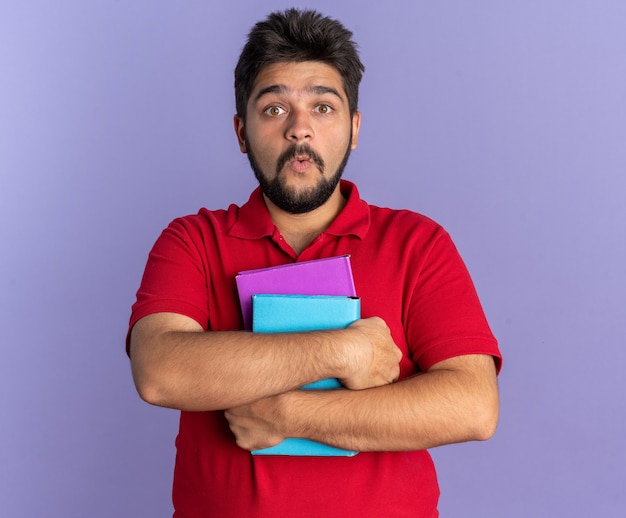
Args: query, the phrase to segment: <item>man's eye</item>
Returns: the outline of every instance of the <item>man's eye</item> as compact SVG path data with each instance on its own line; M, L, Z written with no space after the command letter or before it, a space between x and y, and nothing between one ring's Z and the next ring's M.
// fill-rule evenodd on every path
M278 116L286 112L285 111L284 109L278 106L272 106L268 108L265 111L266 114L272 116Z
M325 104L321 104L316 107L316 111L321 114L327 114L331 112L333 110L332 109L329 105Z

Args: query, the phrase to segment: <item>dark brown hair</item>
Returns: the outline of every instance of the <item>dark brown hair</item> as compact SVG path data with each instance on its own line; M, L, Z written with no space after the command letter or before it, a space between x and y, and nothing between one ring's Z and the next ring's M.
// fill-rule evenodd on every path
M312 10L289 9L284 11L271 13L265 20L257 23L250 32L235 69L235 91L237 115L245 120L247 104L255 81L262 68L273 63L288 62L318 61L334 67L342 77L344 88L348 98L350 113L353 114L358 109L358 89L364 71L364 67L359 57L356 43L352 39L352 33L339 22Z

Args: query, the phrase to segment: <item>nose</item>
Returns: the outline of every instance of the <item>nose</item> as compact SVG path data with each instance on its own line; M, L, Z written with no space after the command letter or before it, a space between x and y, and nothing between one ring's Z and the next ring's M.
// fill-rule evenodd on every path
M285 138L293 142L307 141L314 137L314 132L311 122L310 115L303 110L294 110L289 114L288 122L285 133Z

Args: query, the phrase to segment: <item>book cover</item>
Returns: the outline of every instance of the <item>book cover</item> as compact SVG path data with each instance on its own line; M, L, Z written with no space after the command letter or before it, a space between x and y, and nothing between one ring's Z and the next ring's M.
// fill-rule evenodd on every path
M236 277L236 281L245 329L252 330L252 294L288 294L311 295L356 296L349 255L334 257L288 264L279 266L240 272Z
M273 294L254 294L252 298L253 332L302 332L318 330L343 328L360 318L360 299L355 297L335 296ZM297 438L289 438L270 448L252 451L256 455L331 456L353 456L357 453L310 440ZM301 387L306 390L321 390L342 388L337 379L324 379Z

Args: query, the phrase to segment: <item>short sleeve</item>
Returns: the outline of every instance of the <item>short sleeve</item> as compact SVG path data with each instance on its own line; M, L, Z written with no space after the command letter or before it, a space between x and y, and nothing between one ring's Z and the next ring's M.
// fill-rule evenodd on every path
M419 273L413 282L406 324L406 334L413 360L422 370L426 370L436 363L452 357L469 354L485 354L494 356L498 372L501 367L501 356L497 342L489 326L470 275L447 231L440 229L420 260Z
M148 315L161 312L171 312L187 316L195 320L207 331L210 316L208 306L209 277L206 272L207 266L206 261L197 244L201 240L192 218L179 218L171 223L161 234L150 251L135 303L132 308L127 339L127 351L130 331L137 321Z

